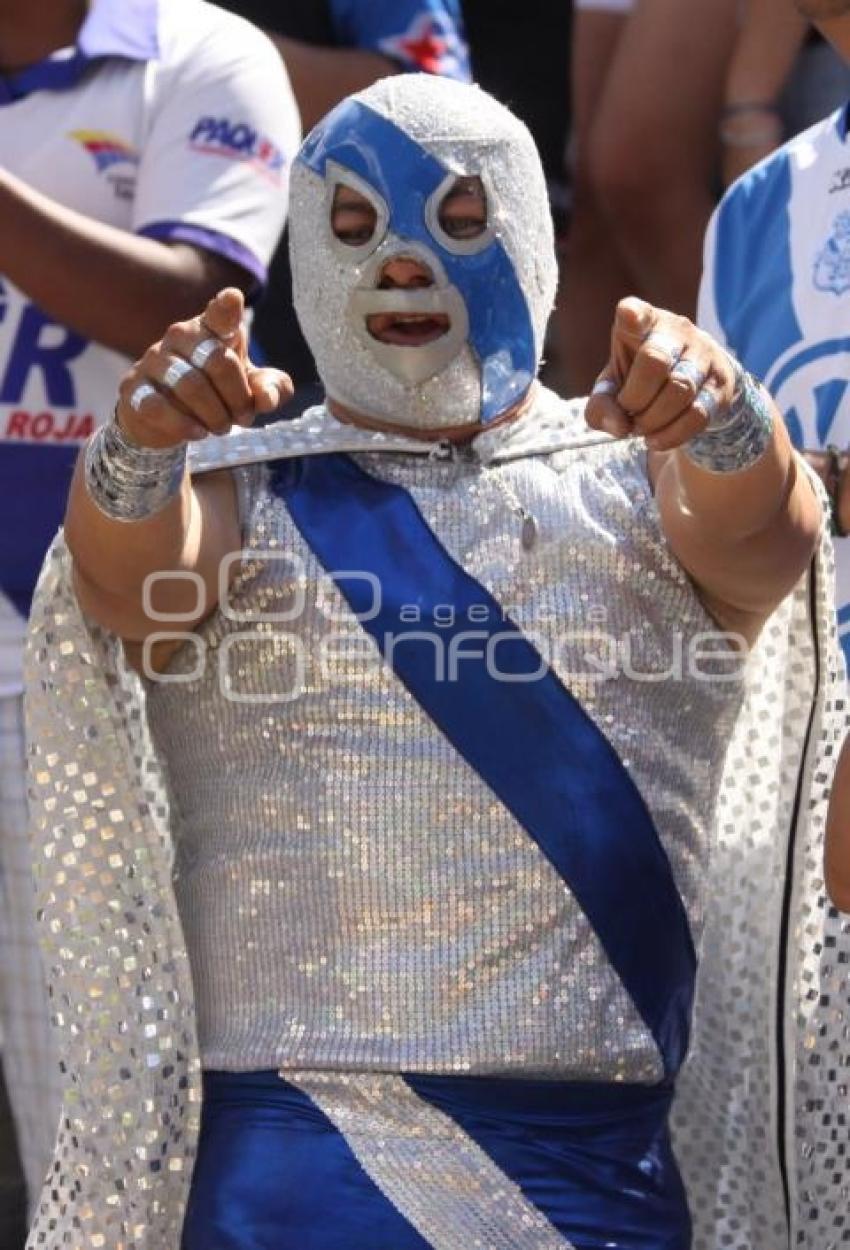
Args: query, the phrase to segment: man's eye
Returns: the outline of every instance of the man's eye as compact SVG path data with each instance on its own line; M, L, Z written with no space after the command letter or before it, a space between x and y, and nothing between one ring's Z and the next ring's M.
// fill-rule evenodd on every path
M334 235L342 242L350 246L358 246L366 243L373 237L375 222L360 222L356 224L341 224L334 220Z
M479 217L454 217L446 215L441 223L445 233L454 239L462 239L475 238L482 234L485 228L485 222Z
M460 241L474 239L484 234L487 228L488 209L486 193L481 179L471 177L456 180L443 199L439 209L438 216L440 227L449 238Z
M339 191L332 209L331 220L332 229L336 238L348 246L356 247L368 243L374 235L377 225L377 211L364 197L358 196L354 192L346 191L344 195L350 198L339 200Z

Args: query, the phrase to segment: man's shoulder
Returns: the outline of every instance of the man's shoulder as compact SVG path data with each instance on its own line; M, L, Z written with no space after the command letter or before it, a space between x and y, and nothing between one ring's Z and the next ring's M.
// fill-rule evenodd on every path
M256 26L244 18L205 0L169 0L168 4L161 5L158 32L161 66L165 69L201 68L231 62L236 58L257 57L277 59L277 53L267 36Z

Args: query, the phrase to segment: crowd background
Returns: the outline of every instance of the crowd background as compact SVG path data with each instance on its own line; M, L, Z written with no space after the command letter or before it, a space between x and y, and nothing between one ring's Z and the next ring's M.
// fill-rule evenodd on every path
M420 70L473 78L526 119L540 148L547 173L562 265L561 289L550 332L545 380L566 396L587 393L608 355L608 338L614 306L627 293L694 318L696 312L705 230L724 187L796 132L850 98L850 69L798 13L790 0L663 0L575 0L506 0L394 0L243 0L223 6L259 25L271 37L288 70L305 130L344 95L387 73ZM284 238L255 309L255 353L292 373L299 409L312 399L318 381L294 319ZM0 1246L20 1250L24 1242L28 1198L7 1090L0 1081ZM7 57L0 21L0 88L21 65ZM25 888L6 873L4 892ZM200 307L206 296L199 285L192 291ZM0 108L0 130L9 123Z
M473 79L523 117L535 138L546 170L562 265L558 303L550 334L544 380L564 395L586 395L606 357L613 308L625 292L641 295L656 305L695 316L706 226L723 189L787 139L826 115L850 95L850 68L787 0L691 0L687 22L680 21L680 0L543 0L462 0L460 8ZM255 354L290 371L298 389L290 410L296 413L315 400L319 383L293 314L284 239L255 319ZM319 37L316 3L281 5L265 0L243 0L227 6L256 22L275 38L292 74L292 35L313 41ZM375 50L353 78L339 76L301 107L306 129L341 94L364 83L369 73L391 69L391 60ZM442 47L438 25L431 64L436 72L452 72L457 53L451 41ZM315 66L295 63L304 75L301 96L316 79Z

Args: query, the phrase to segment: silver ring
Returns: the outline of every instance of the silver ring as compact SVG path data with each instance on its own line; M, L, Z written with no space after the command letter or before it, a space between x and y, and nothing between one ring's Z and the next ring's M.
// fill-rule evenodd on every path
M699 393L703 388L707 374L695 362L686 357L681 357L671 369L670 377L686 379L692 384L695 393Z
M679 361L683 353L683 345L662 332L652 332L643 340L643 344L647 346L651 345L665 355L671 367Z
M618 383L614 380L610 378L599 378L592 388L591 395L616 395L620 388Z
M177 356L171 360L163 376L162 385L168 389L174 389L185 376L193 371L193 366L187 361Z
M130 407L137 413L146 399L152 396L156 396L158 392L154 386L146 382L142 382L134 389L129 398Z
M693 406L698 408L705 415L707 424L709 428L717 422L721 407L719 398L708 387L701 387L693 402Z
M211 337L203 340L196 345L189 358L191 365L200 370L204 369L210 357L223 346L220 340Z

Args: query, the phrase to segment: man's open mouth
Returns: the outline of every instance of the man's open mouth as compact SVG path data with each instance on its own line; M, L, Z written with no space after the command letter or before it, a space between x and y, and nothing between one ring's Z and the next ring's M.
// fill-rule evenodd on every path
M418 314L412 313L377 313L366 317L366 323L369 334L375 339L385 344L407 346L424 346L442 337L448 333L451 323L448 315L441 313Z

